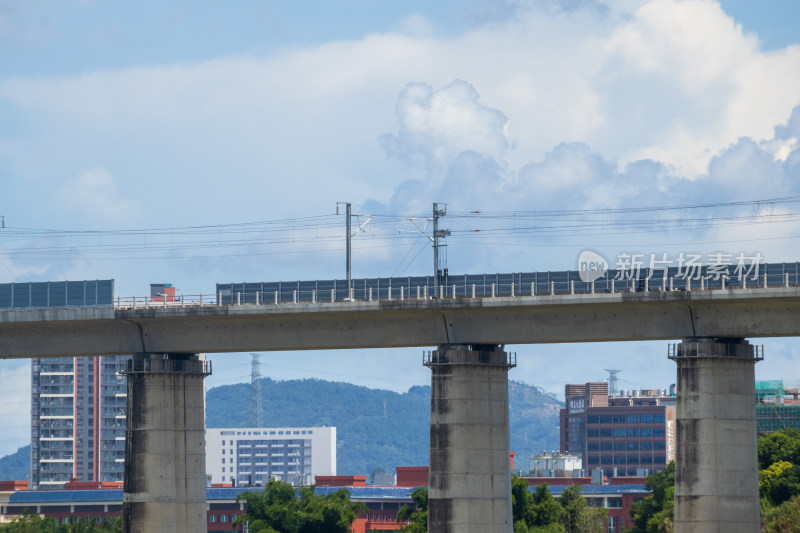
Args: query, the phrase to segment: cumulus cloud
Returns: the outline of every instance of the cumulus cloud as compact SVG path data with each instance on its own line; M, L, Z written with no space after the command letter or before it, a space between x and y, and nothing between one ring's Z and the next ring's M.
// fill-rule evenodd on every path
M381 144L389 155L420 164L431 174L436 174L451 164L463 151L472 151L501 159L509 145L504 130L507 119L502 113L479 103L479 95L472 85L457 79L447 86L437 90L424 83L410 83L399 95L396 107L399 129L398 134L388 134L381 137Z
M498 2L498 16L459 35L445 37L404 30L259 56L213 58L203 62L96 72L59 78L8 79L0 81L0 104L18 118L19 132L0 139L0 148L25 182L61 191L64 168L86 169L86 161L104 161L107 169L84 171L73 183L104 217L129 201L137 201L141 216L157 216L165 224L228 222L232 217L261 218L259 199L273 199L274 215L331 211L334 200L362 201L372 198L368 211L429 212L431 201L469 203L469 207L548 209L691 203L701 198L734 198L793 189L791 169L797 169L797 117L787 120L800 99L800 46L766 53L713 0L516 1ZM192 208L166 211L150 195L152 190ZM40 146L52 147L48 158L36 158ZM752 175L766 176L770 184L758 187ZM772 133L776 124L784 124L784 133Z

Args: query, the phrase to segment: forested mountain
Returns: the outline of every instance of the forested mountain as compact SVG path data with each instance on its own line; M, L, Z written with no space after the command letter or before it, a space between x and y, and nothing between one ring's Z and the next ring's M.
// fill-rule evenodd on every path
M395 466L419 466L428 464L430 401L430 386L416 386L403 393L368 388L345 383L313 379L303 380L277 381L266 378L261 382L264 423L266 427L307 426L335 426L337 430L337 473L364 475L379 467L392 473ZM558 410L562 404L536 387L512 381L509 388L510 400L511 447L516 453L518 469L527 470L529 456L533 453L558 449ZM215 387L207 391L207 427L245 427L249 425L250 398L250 383ZM14 453L0 459L0 479L28 479L30 446L24 446Z
M15 453L0 458L0 480L28 480L30 469L30 444L19 448Z
M430 402L430 386L416 386L403 393L368 388L350 384L313 379L303 380L276 381L266 378L261 383L264 424L268 427L301 426L335 426L337 430L337 470L339 474L367 474L379 467L391 473L395 466L428 465ZM511 449L516 452L518 468L527 470L527 460L531 453L558 449L558 410L562 404L536 387L511 381L510 388ZM207 392L207 427L245 427L249 424L250 384L238 384L213 388Z

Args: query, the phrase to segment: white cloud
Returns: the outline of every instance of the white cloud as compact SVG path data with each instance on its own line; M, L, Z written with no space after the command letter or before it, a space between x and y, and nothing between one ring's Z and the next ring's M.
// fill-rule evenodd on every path
M518 169L561 143L582 142L623 166L632 160L653 159L690 178L703 174L709 159L742 136L763 141L800 100L800 46L764 54L754 36L747 34L711 0L654 0L650 2L611 2L607 10L597 2L572 2L558 10L527 2L513 2L514 15L452 38L411 35L379 34L264 57L229 57L199 63L90 73L72 78L6 80L0 84L0 100L34 118L42 134L62 137L68 126L75 128L75 138L62 149L82 153L105 149L130 157L119 145L136 146L155 161L197 161L206 172L224 175L248 161L250 170L234 178L252 186L257 173L287 176L279 187L297 186L294 192L308 188L300 177L324 174L349 188L385 194L400 181L400 172L385 173L376 137L392 128L391 105L399 89L414 81L442 90L455 80L465 80L480 96L480 105L506 116L505 142L512 143L505 158ZM462 93L455 102L444 101L453 89L432 95L442 112L426 111L426 134L432 138L463 118L446 114L470 96ZM480 138L469 128L455 144L495 157L503 144L496 137ZM144 178L144 185L163 184L165 176L184 185L193 168L162 170ZM383 180L353 177L367 164L372 177L380 170Z
M400 128L397 135L386 135L381 138L382 144L389 155L409 160L422 162L429 172L436 173L447 167L465 150L484 154L499 160L503 159L509 144L504 131L507 119L501 112L489 108L478 102L480 96L470 84L457 80L447 86L434 91L429 85L420 83L409 84L399 95L396 108Z
M67 210L78 212L93 218L120 217L130 219L136 214L138 202L126 199L122 196L113 177L109 171L101 167L94 167L81 171L77 178L66 183L63 188L63 196L66 200L65 206Z

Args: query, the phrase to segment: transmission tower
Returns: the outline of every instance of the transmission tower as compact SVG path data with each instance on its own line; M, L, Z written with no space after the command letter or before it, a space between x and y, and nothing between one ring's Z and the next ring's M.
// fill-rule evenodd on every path
M618 379L617 374L622 371L618 369L603 369L609 373L608 381L609 385L609 396L615 396L618 392Z
M249 426L259 428L264 426L263 417L262 394L262 378L260 370L260 353L251 353L251 387L250 410L250 417Z

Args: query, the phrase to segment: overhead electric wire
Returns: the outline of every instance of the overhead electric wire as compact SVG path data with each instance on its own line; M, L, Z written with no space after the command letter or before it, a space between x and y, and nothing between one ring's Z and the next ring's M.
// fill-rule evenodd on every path
M168 251L180 254L194 250L222 249L226 257L235 255L234 250L248 248L248 252L240 255L267 255L287 253L322 253L339 251L339 246L328 246L343 241L341 216L333 215L313 216L233 223L169 227L95 230L73 230L6 226L0 232L0 242L7 258L35 259L94 255L115 258L128 254L153 255ZM757 225L794 223L800 220L800 210L775 213L775 206L800 203L800 195L760 200L673 206L533 211L469 212L449 212L446 219L452 232L449 242L496 244L512 239L519 245L537 245L526 242L526 236L533 235L540 242L554 238L636 235L682 231L730 228ZM419 232L403 233L399 228L425 216L379 215L373 216L361 236L353 241L354 245L369 243L369 247L408 246L408 239L415 238L398 267L399 269L420 240ZM704 217L698 212L705 209L739 209L748 206L753 208L754 214L730 213L711 213ZM290 249L298 246L306 248L302 251ZM194 257L215 257L214 254Z

